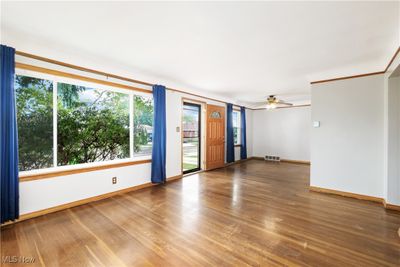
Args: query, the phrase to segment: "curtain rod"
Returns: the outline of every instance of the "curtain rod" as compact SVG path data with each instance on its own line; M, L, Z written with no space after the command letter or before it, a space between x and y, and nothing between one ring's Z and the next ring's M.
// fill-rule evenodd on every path
M79 66L48 58L28 53L21 51L16 51L16 54L20 56L29 58L61 66L77 70L94 74L103 76L117 79L143 85L149 86L153 86L155 84L151 83L142 81L121 76L92 69ZM166 89L172 91L187 94L194 96L227 104L228 102L217 99L204 96L172 88L166 87ZM245 108L253 110L253 108ZM239 106L238 104L233 106Z

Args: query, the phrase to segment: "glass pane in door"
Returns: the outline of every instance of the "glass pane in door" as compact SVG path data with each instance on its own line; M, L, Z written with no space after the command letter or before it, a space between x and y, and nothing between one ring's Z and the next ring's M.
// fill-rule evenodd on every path
M183 119L182 127L183 135L182 139L183 153L183 173L187 173L200 170L200 143L201 121L200 117L201 113L201 106L196 104L188 103L184 103L183 108Z

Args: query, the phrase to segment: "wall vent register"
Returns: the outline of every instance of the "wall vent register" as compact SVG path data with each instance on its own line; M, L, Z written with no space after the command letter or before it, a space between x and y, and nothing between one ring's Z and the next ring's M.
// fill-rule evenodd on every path
M267 161L273 161L278 162L280 161L280 157L276 156L271 156L267 155L263 158Z

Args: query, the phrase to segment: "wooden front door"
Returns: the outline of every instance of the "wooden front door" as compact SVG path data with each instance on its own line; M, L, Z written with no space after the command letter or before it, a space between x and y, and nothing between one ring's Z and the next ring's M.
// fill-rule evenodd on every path
M218 168L224 166L225 150L225 107L212 105L207 105L207 123L206 130L207 128L206 141L206 169L208 170Z

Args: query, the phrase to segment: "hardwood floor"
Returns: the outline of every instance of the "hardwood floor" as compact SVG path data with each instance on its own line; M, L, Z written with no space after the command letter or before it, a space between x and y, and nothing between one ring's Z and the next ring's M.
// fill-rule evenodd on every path
M218 170L196 174L168 184L133 192L3 227L2 232L2 256L10 255L32 257L36 259L34 264L26 264L22 266L233 266L273 266L277 265L324 266L400 266L400 241L397 230L400 225L400 212L386 210L376 203L309 191L309 166L286 163L268 163L257 159Z

